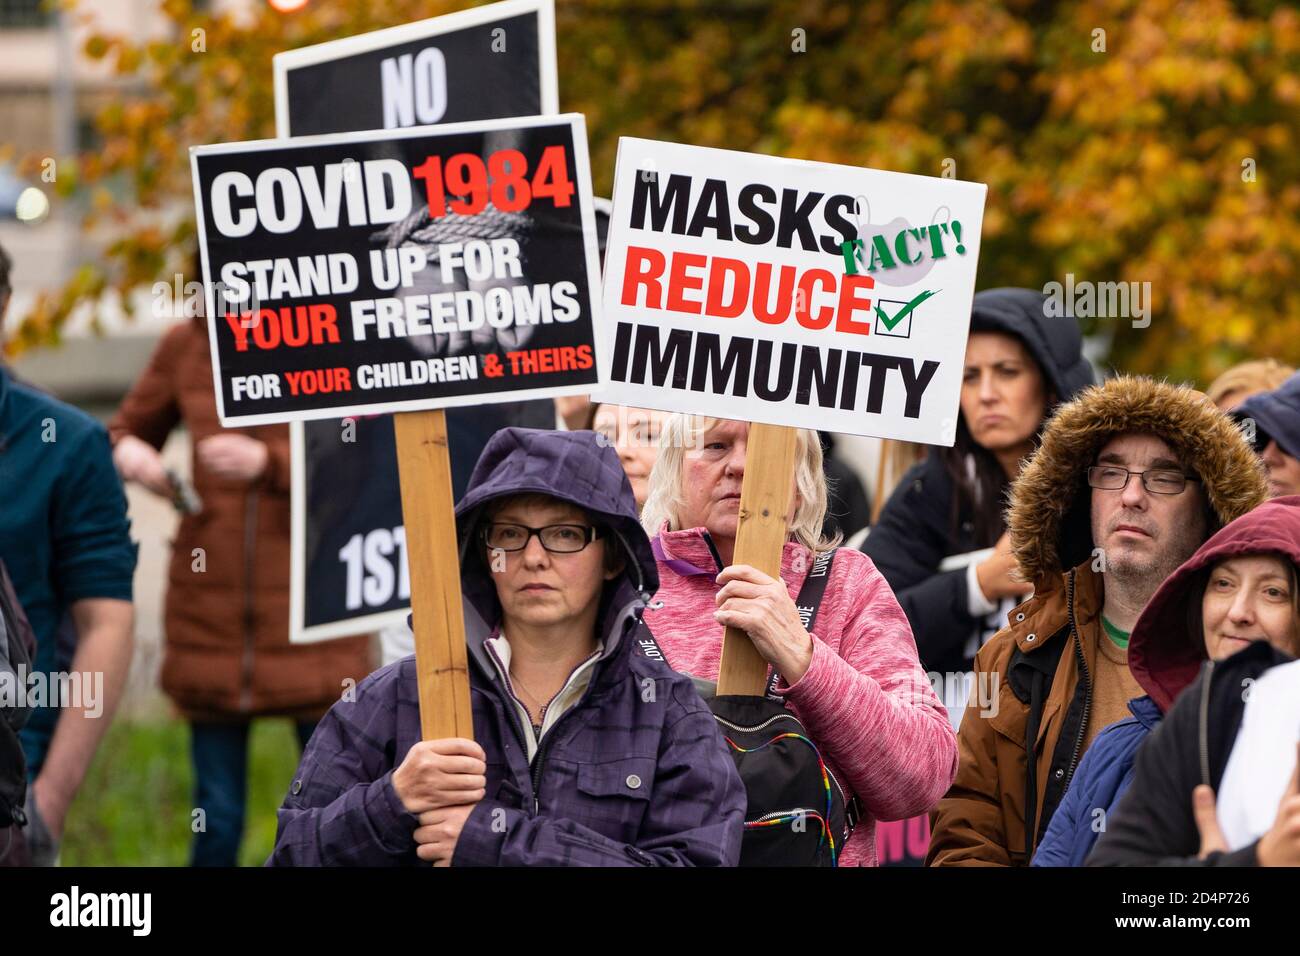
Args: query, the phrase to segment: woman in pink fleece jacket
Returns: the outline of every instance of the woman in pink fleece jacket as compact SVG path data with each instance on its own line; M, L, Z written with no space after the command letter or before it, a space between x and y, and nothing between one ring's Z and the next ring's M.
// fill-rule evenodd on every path
M849 797L856 795L863 814L841 855L840 865L876 865L875 819L899 819L930 811L952 784L957 768L957 745L948 717L921 667L911 629L891 589L869 558L854 549L839 549L832 561L830 579L811 635L803 627L794 602L815 555L835 546L820 537L827 496L816 432L799 431L795 485L779 582L752 567L732 564L749 427L748 423L675 414L665 423L642 520L653 539L662 584L644 618L673 669L698 678L717 680L724 627L740 626L782 679L775 689L802 723Z

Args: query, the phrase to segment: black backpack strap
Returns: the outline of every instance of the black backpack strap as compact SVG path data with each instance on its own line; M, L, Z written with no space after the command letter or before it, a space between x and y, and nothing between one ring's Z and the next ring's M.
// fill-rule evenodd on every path
M812 565L796 598L796 607L805 630L811 634L825 593L830 574L831 563L838 548L822 553L815 558ZM766 689L766 696L773 699L781 699L775 691L781 679L774 667Z
M796 607L806 631L812 633L828 584L832 562L838 549L833 549L820 554L815 558L796 599ZM846 839L855 829L862 815L861 805L858 797L855 793L845 804L845 817ZM774 668L767 687L767 697L782 700L775 690L781 679Z
M652 659L667 664L666 658L662 652L649 627L642 619L637 629L633 632L633 636L637 643L638 647L645 656Z
M832 560L837 548L819 555L815 560L796 598L796 606L802 623L807 631L811 632L826 589ZM639 648L645 656L666 663L666 658L643 617L634 635ZM773 671L767 689L767 696L776 697L774 690L780 680L780 675Z

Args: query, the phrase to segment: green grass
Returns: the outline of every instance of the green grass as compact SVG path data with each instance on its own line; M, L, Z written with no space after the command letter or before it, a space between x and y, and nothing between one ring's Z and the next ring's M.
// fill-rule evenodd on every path
M189 727L180 720L118 721L109 729L67 818L60 863L69 866L187 866L192 838L193 774L189 759ZM254 720L250 743L247 814L239 861L241 866L261 866L273 848L276 824L275 812L286 794L300 755L291 722L286 719Z

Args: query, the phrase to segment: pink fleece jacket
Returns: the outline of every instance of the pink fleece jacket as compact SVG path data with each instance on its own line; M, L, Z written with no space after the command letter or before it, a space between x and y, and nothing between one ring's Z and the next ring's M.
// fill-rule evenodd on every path
M949 788L957 771L958 750L953 729L919 662L912 630L890 587L866 554L843 548L834 557L825 595L814 626L812 659L808 670L793 686L781 681L777 689L804 725L846 791L858 795L864 814L841 854L841 865L876 865L875 819L896 820L931 811ZM644 618L673 669L711 681L718 677L723 628L714 621L716 576L722 571L711 541L703 528L669 532L665 526L657 537L661 585ZM793 540L785 545L781 576L794 600L811 565L811 551Z

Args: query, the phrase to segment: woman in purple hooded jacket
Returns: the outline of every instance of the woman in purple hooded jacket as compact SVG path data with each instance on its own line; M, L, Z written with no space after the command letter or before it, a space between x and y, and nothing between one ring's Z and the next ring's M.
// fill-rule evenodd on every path
M643 608L658 586L656 565L617 455L591 433L506 428L489 440L457 509L474 738L421 741L414 657L407 657L372 674L356 690L356 699L336 702L312 736L279 815L277 841L268 865L736 865L746 794L712 716L689 680L642 653L633 636Z

